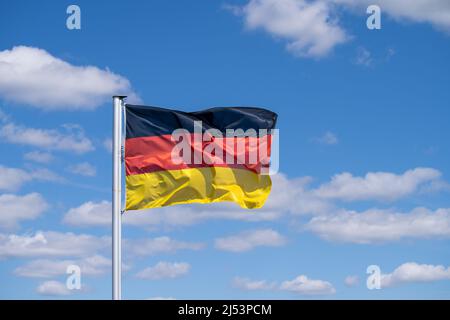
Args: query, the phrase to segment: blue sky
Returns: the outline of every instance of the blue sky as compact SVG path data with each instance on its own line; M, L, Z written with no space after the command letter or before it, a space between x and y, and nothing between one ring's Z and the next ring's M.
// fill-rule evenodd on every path
M123 297L127 299L165 298L382 299L450 299L450 245L449 160L450 42L450 7L445 0L411 1L407 8L402 1L378 1L382 14L382 29L370 31L366 26L366 2L347 0L304 1L300 0L206 1L76 1L81 10L81 30L66 29L68 1L17 2L0 5L0 146L0 275L2 299L110 299L110 243L111 153L108 147L111 136L111 95L125 93L141 103L191 111L214 106L252 105L269 108L279 114L281 174L273 177L274 187L266 207L254 213L245 212L232 204L181 206L137 212L123 218L124 256ZM67 291L65 266L74 262L82 267L82 291ZM378 264L383 274L381 290L366 289L366 267Z

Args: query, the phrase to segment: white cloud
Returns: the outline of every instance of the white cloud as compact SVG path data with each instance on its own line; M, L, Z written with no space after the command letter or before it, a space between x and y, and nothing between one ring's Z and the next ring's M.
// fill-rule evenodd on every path
M326 145L334 145L338 144L339 140L336 134L332 133L334 132L327 131L320 137L315 138L314 141L316 141L318 143Z
M279 218L282 212L289 212L294 215L301 214L318 214L327 212L331 210L333 206L327 199L320 198L311 191L309 186L313 179L310 177L303 177L291 179L282 174L278 174L272 177L273 186L271 194L265 206L265 210L270 210L279 213L273 216Z
M48 204L39 193L31 193L23 196L10 194L4 194L0 195L0 228L5 229L9 229L17 227L20 221L27 220L33 220L39 216L49 208Z
M92 177L96 175L96 168L91 164L87 162L84 162L69 166L68 169L71 173L84 176Z
M76 66L53 56L45 50L32 47L18 46L8 50L0 51L0 89L0 96L5 99L47 110L76 109L93 109L103 103L110 100L112 95L119 94L127 94L132 97L136 97L131 88L130 82L122 76L116 74L107 69L103 70L93 66Z
M219 203L213 205L190 205L159 208L149 210L133 211L125 212L122 217L123 224L133 226L147 228L151 229L161 227L188 226L208 220L219 219L225 219L251 221L263 221L272 220L278 217L282 213L264 208L255 213L250 213L229 203ZM111 202L107 201L99 202L88 202L80 206L80 210L67 212L64 218L65 223L77 226L109 226L111 223Z
M67 267L70 265L76 265L80 267L83 276L98 276L110 272L111 268L111 260L101 255L93 255L82 259L74 260L57 260L43 259L33 260L23 265L18 267L14 270L14 274L24 277L41 278L50 278L66 274Z
M67 181L62 177L56 173L48 169L44 168L40 168L34 170L30 172L31 178L34 180L51 182L62 183L66 183Z
M10 168L0 165L0 190L11 191L15 191L19 189L23 184L29 182L33 180L42 181L63 182L63 178L60 177L56 174L49 170L45 169L39 169L29 172L21 169L15 168Z
M336 291L332 284L326 281L309 279L306 275L301 275L290 281L285 281L280 285L280 289L293 292L300 294L307 295L327 295L334 294Z
M445 268L445 267L441 265L437 265L419 264L415 262L409 262L401 265L397 268L390 274L383 274L381 277L381 288L388 287L397 285L409 283L426 282L430 282L444 280L450 280L450 267Z
M276 288L276 283L272 282L272 284L265 280L257 280L257 281L246 278L239 277L235 277L233 280L233 286L239 289L251 291L254 290L271 290Z
M440 172L431 168L416 168L407 171L400 175L386 172L369 172L363 177L356 177L349 173L342 173L334 176L331 181L320 186L315 192L316 195L323 198L337 199L349 201L360 200L379 200L392 201L411 194L417 191L420 186L426 183L438 180L441 176Z
M327 220L344 213L337 208L336 200L380 200L385 201L398 199L421 191L435 192L443 188L428 188L440 182L440 172L434 169L416 168L399 175L386 172L370 173L362 177L357 177L347 173L336 175L329 181L316 188L310 186L313 180L309 177L290 179L281 173L272 177L273 184L272 191L264 207L257 210L245 210L232 203L219 203L208 205L190 205L166 207L147 210L125 212L122 217L123 224L152 230L169 229L176 227L184 227L212 220L232 220L250 222L272 221L297 215L314 215L319 217L314 223L314 227L323 226L327 227ZM86 202L77 208L73 208L66 213L63 221L68 224L78 226L111 226L111 204L108 200L99 202Z
M228 236L230 237L219 238L215 240L215 247L221 250L235 252L242 252L251 250L259 246L273 247L278 246L283 246L286 242L285 238L276 231L269 229L262 229L260 230L254 230L246 231L236 235Z
M78 226L110 226L112 222L111 221L112 209L111 202L107 201L102 201L97 203L89 201L89 202L84 203L78 207L72 208L64 215L63 222L67 224Z
M153 227L161 227L166 228L188 226L211 220L223 220L256 221L269 221L277 218L282 214L279 211L271 210L265 206L265 207L254 212L249 212L249 210L245 210L238 207L232 203L216 203L218 204L195 205L177 206L145 210L139 213L130 211L125 213L123 220L125 224L152 228Z
M343 9L352 9L348 12L365 16L367 7L375 3L371 0L251 0L244 6L227 5L223 7L238 16L243 16L245 24L248 29L260 29L265 31L276 38L280 38L287 41L287 49L295 55L303 57L321 57L330 53L334 47L347 41L351 38L340 25L337 17ZM428 23L440 30L450 32L450 2L446 0L379 0L376 4L380 6L383 13L399 21L403 21L419 23ZM360 52L361 64L366 65L371 63L370 53L365 50Z
M299 275L294 279L281 282L281 284L277 284L276 282L269 282L265 280L257 280L257 281L246 278L236 277L233 280L233 286L240 289L247 290L275 290L288 291L304 295L327 295L334 294L336 291L332 284L326 281L310 279L304 275Z
M342 4L351 8L356 8L364 12L368 5L376 4L381 7L382 14L386 13L388 15L400 21L405 21L421 23L428 23L441 30L450 31L450 2L446 0L379 0L375 3L371 0L327 0L337 4Z
M326 240L344 242L359 243L363 244L380 242L397 241L406 238L446 238L450 236L450 209L439 209L434 212L424 208L417 208L408 213L398 213L388 210L382 210L372 209L360 213L353 211L347 211L343 210L335 214L325 215L313 217L306 225L306 229L315 233Z
M0 165L0 190L13 191L17 190L25 183L32 180L32 175L29 173L21 169L4 167L5 166Z
M129 255L146 256L153 255L163 253L173 253L179 250L199 250L203 249L205 245L203 243L191 242L178 241L166 236L159 237L146 239L128 239L124 240L124 249Z
M269 282L266 280L252 280L248 278L235 277L232 282L233 286L239 289L250 291L253 290L271 290L288 291L293 292L304 295L328 295L336 293L336 291L331 283L327 281L310 279L304 275L300 275L293 280L282 281L280 285L275 282Z
M199 243L178 241L165 236L146 239L124 239L123 244L127 253L134 255L142 255L140 256L159 254L157 253L175 252L178 250L199 250L204 247L204 243ZM88 202L84 203L78 207L72 208L64 215L63 222L67 224L78 226L111 226L111 211L112 213L111 203L107 201L102 201L100 202ZM124 217L131 213L125 213Z
M290 212L295 214L320 213L328 211L330 207L328 201L311 194L306 188L311 178L288 179L284 174L278 174L272 177L273 184L271 193L263 208L256 210L243 210L235 204L226 202L211 204L175 206L145 210L125 212L122 217L123 224L151 229L189 226L211 220L217 220L221 219L254 222L275 220L283 216L284 212ZM111 226L111 204L108 200L100 202L89 202L80 206L80 210L68 212L64 218L64 222L77 226Z
M183 262L177 262L173 263L167 262L158 262L155 266L146 268L135 275L141 279L155 280L168 278L171 279L179 277L185 275L189 272L190 268L190 264Z
M66 286L66 284L58 281L50 280L52 281L47 281L40 284L37 288L37 293L47 296L65 296L71 294L72 290L69 290Z
M359 277L356 275L348 275L344 280L345 285L349 287L353 287L359 284Z
M337 19L333 11L333 5L325 1L287 0L252 0L238 12L234 6L233 12L243 14L246 28L253 29L261 29L278 38L287 40L287 50L295 55L305 57L321 57L326 55L337 45L345 42L348 38L345 32L337 23Z
M367 67L371 66L373 63L373 61L372 56L370 51L363 47L358 47L357 50L355 62L355 64Z
M53 161L53 156L51 153L47 152L36 151L32 151L24 154L24 159L30 161L36 162L42 164L47 164Z
M92 235L82 234L66 233L51 231L39 231L32 235L0 234L0 259L11 258L40 257L85 257L89 255L95 254L100 250L104 250L111 247L111 242L110 237L97 237Z
M54 129L44 129L30 128L10 122L0 126L0 136L4 142L41 148L49 150L69 151L74 153L81 154L94 150L94 147L90 139L86 138L84 131L80 126L71 124L65 125L62 126L62 131Z

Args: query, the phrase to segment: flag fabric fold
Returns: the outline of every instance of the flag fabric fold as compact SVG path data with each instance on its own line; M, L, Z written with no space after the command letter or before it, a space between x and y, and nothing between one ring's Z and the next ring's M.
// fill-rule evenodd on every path
M197 112L185 112L155 107L132 105L127 104L125 107L126 115L125 166L126 172L126 210L134 210L159 207L187 203L208 203L222 201L232 201L247 209L262 207L271 190L271 180L269 175L263 174L269 165L272 134L277 118L276 114L266 109L247 107L233 107L213 108Z

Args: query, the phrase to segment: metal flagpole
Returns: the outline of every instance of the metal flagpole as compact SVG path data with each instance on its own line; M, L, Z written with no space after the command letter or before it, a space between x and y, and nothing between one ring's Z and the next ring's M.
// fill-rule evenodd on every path
M123 103L126 96L113 96L113 186L112 190L113 194L112 209L112 227L113 231L112 240L112 296L113 300L121 300L121 182L122 146L122 115Z

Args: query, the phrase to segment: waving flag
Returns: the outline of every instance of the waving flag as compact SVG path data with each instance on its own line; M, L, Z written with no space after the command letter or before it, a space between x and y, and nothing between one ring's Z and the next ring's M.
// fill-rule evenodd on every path
M271 190L271 179L267 173L269 164L272 133L278 115L265 109L241 107L215 108L197 112L185 112L160 108L126 104L126 113L125 167L126 171L126 210L134 210L159 207L185 203L206 203L222 201L234 201L244 208L259 208L263 205Z

